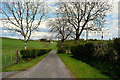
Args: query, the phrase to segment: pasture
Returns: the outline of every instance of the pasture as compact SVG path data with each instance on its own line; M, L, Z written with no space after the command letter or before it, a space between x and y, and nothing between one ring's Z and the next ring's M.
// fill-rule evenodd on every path
M16 51L16 49L21 50L19 49L24 49L24 41L23 40L15 39L6 38L2 38L2 54L7 53L12 51ZM27 44L27 48L46 48L57 49L56 44L56 42L52 43L47 42L33 41L28 41Z

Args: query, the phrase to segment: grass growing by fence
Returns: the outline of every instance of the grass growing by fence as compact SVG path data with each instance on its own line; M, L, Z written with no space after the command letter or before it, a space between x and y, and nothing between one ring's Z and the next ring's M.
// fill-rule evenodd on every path
M108 76L104 75L101 73L99 72L101 71L99 71L85 63L74 58L72 58L72 55L64 54L58 54L58 55L66 66L73 74L76 78L110 78Z
M14 54L16 53L12 52L10 53L2 54L2 67L5 68L10 65L15 63L16 61L16 56Z

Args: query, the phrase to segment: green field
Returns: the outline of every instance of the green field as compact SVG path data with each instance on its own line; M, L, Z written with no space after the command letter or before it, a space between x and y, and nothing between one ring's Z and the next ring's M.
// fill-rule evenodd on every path
M24 49L24 41L23 40L15 39L6 38L2 38L2 53L6 53L9 52L17 50L15 49L21 50L19 49ZM28 41L27 44L27 48L47 48L56 49L57 47L56 46L56 42L52 43L47 42L33 41Z
M58 54L58 55L66 66L72 73L76 78L110 78L107 76L102 74L101 72L94 68L83 62L72 57L72 55L64 54Z

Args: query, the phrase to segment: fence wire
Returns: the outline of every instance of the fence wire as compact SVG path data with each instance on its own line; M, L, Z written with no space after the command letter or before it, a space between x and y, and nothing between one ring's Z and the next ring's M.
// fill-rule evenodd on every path
M15 52L11 52L11 53L0 54L0 56L3 56L1 57L0 58L1 61L0 62L0 71L4 70L6 68L11 65L16 63L16 56Z

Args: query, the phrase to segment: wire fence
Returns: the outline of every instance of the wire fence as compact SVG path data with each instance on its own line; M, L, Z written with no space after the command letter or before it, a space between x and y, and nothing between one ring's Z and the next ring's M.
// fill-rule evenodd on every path
M11 52L11 53L0 54L0 56L3 56L1 57L0 57L1 59L0 60L3 60L1 61L0 62L0 71L4 70L6 68L11 65L16 63L17 61L16 57L16 53L15 52Z

